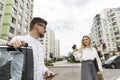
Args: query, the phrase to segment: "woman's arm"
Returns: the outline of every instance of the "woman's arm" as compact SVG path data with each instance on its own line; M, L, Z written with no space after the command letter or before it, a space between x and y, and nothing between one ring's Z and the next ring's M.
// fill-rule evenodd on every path
M77 52L73 52L73 56L74 56L76 61L80 61L81 63L81 58L82 56L79 52L75 51Z

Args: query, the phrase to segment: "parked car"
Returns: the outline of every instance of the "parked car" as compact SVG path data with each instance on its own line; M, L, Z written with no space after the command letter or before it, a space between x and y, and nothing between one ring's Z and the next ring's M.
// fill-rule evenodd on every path
M120 68L120 55L116 55L109 58L109 59L102 62L102 66L106 68L110 68L115 69L116 68Z

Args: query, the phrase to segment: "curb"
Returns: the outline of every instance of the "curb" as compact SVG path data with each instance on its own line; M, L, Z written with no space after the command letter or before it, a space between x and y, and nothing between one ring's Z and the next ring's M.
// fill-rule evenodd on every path
M80 68L80 66L46 66L49 68Z

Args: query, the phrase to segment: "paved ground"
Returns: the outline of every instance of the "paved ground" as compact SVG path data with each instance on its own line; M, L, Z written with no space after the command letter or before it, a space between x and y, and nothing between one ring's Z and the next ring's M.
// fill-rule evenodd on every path
M65 61L61 61L63 62L58 62L53 64L56 66L52 67L48 67L48 68L58 74L54 79L51 80L82 80L80 79L81 75L80 77L81 67L80 63L69 63ZM103 72L104 80L120 80L120 69L104 69Z

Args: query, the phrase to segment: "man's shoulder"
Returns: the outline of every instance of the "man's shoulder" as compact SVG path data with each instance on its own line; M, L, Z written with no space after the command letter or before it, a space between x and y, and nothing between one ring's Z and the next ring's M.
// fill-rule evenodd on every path
M19 36L14 36L14 38L19 39L25 38L27 36L21 36L23 35Z
M11 41L20 40L24 40L28 37L26 36L14 36Z

